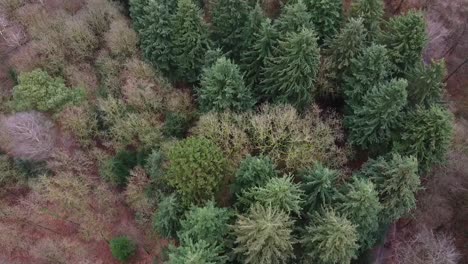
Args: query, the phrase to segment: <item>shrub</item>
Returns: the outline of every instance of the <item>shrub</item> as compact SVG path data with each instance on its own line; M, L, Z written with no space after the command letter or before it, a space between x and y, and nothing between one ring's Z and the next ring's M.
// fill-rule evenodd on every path
M149 155L146 161L145 168L148 173L153 180L153 181L157 182L161 180L165 174L164 162L166 161L166 158L164 154L161 150L157 149L155 149Z
M162 132L164 136L168 137L183 138L186 134L189 128L190 128L191 122L192 121L190 117L186 115L181 113L170 112L166 114L165 119L164 127L162 128Z
M88 26L83 20L74 19L70 19L65 22L64 38L66 49L66 55L68 60L77 61L81 61L85 59L92 58L93 52L98 46L98 40L92 31Z
M343 18L342 10L343 8L343 2L340 0L306 0L305 2L311 17L311 20L318 35L319 40L322 45L325 41L334 37L338 32L342 22Z
M303 29L298 32L289 33L279 42L279 46L273 56L267 59L263 72L264 78L262 81L263 91L273 102L292 104L301 110L309 106L312 101L315 90L315 83L319 68L320 60L320 55L316 37L314 31L307 29Z
M407 74L408 84L408 101L413 105L418 105L428 107L433 104L441 103L443 99L444 87L445 87L444 80L446 73L446 68L444 60L437 62L432 62L432 65L427 66L421 61Z
M242 161L236 173L235 181L232 187L232 192L236 194L240 194L242 190L247 190L253 187L258 187L263 186L271 179L279 175L277 169L276 171L276 166L271 159L267 156L262 155L257 157L248 156Z
M250 264L261 263L282 264L287 263L289 259L293 258L293 247L294 239L292 235L292 229L294 221L289 218L288 214L276 208L270 206L265 207L256 203L250 210L247 216L239 215L238 219L233 227L234 233L236 236L236 246L233 251L237 254L239 260L243 263Z
M95 113L91 107L87 103L79 106L70 106L66 108L58 114L57 118L61 128L66 131L73 134L77 139L80 144L84 146L89 146L93 143L93 139L97 134L98 127L97 126L97 118Z
M172 264L196 264L207 263L225 264L227 261L227 257L222 256L223 252L220 246L211 244L203 240L200 240L196 242L190 239L184 240L182 245L176 248L176 247L171 246L169 250L169 258L167 263Z
M136 213L136 219L142 222L146 223L150 221L152 214L154 210L154 203L147 194L150 188L151 181L150 179L142 167L137 166L129 172L130 176L125 191L125 198L126 202Z
M108 160L106 165L102 165L106 167L100 168L105 170L108 165L110 169L110 173L102 172L105 179L116 185L120 187L126 186L128 182L128 179L130 175L130 171L137 165L142 163L142 158L140 153L135 152L123 151L119 151L112 159Z
M80 89L73 90L66 87L63 79L59 78L54 78L50 76L45 72L41 70L35 70L31 72L19 74L19 84L13 88L13 100L16 110L21 111L28 110L51 111L59 111L65 104L78 102L83 99L84 91Z
M304 193L301 189L300 184L293 183L293 176L284 176L280 178L275 177L270 179L262 186L255 186L243 192L240 198L240 202L244 204L247 208L254 203L258 203L264 206L272 206L288 213L289 214L293 213L299 215L301 211L303 202L303 195Z
M110 241L110 247L113 257L121 261L126 261L130 259L136 252L136 246L134 242L129 239L125 236L121 236L115 238Z
M13 164L8 157L9 156L4 155L0 155L0 190L4 191L3 190L4 188L14 184L23 179L24 177L21 172L16 169Z
M317 163L314 167L310 167L305 169L299 173L299 176L302 181L302 185L301 186L306 198L305 203L305 207L308 211L312 211L330 205L334 200L337 196L338 192L337 188L338 182L340 175L338 171L328 168L319 163Z
M116 96L120 96L120 92L119 88L121 87L121 81L119 77L120 73L122 69L122 64L117 60L112 58L107 54L103 52L99 54L95 62L95 66L99 77L101 91L100 92L102 97L109 95Z
M98 36L108 31L110 26L111 22L115 20L121 16L117 7L116 3L103 0L87 0L86 10L83 13L84 19L88 24L91 30Z
M184 212L183 208L181 207L179 199L173 194L166 197L161 200L155 213L153 219L153 228L157 233L166 238L176 238L177 233L180 229L180 220Z
M355 18L361 17L363 19L363 23L368 33L368 39L371 41L375 40L379 36L380 30L380 26L383 21L384 11L384 1L380 0L360 0L353 3L351 10L351 16Z
M170 149L168 154L169 166L167 173L167 180L170 186L174 187L180 195L184 204L189 204L191 203L200 204L213 196L218 189L221 182L225 175L227 162L221 150L212 142L206 139L193 137L181 141L177 143Z
M314 26L312 22L312 18L310 13L308 12L307 7L302 0L300 1L294 1L286 5L283 10L279 18L275 20L274 25L277 30L281 35L284 39L284 37L288 38L287 34L297 33L303 30L313 30Z
M302 241L306 253L304 257L305 263L319 263L330 264L337 263L350 264L352 259L356 258L356 253L358 248L357 241L358 238L355 226L349 221L347 219L337 215L334 211L327 211L321 214L316 214L311 224L307 227L304 235Z
M137 53L137 49L138 39L137 34L130 28L125 20L114 20L110 26L110 30L105 33L105 39L108 46L111 54L116 57L123 58L130 57Z

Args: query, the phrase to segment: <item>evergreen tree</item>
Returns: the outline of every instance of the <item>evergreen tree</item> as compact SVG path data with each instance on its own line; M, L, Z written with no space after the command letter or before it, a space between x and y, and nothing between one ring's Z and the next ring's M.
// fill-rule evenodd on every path
M269 206L265 207L256 203L250 210L247 216L239 215L233 229L236 236L236 246L234 251L238 256L239 262L249 264L265 263L274 264L286 264L290 259L294 257L293 252L293 243L294 239L292 235L292 229L294 222L286 213L276 208Z
M360 175L369 179L374 183L379 194L379 198L383 208L381 215L381 222L386 224L397 220L416 206L416 201L415 194L420 188L420 181L418 173L418 163L416 158L409 156L401 156L395 153L384 157L380 157L375 160L371 160L366 163L361 170Z
M408 114L402 125L402 132L399 140L395 144L394 149L403 155L411 155L417 157L421 172L426 172L430 170L432 166L441 164L445 159L446 154L450 148L453 136L453 116L450 111L440 106L433 105L427 109L419 108Z
M173 45L175 60L175 74L178 80L184 80L190 82L195 82L198 78L205 59L205 54L209 46L208 29L203 20L201 12L192 0L178 0L178 8L174 17L173 28L174 33L173 40Z
M145 26L146 12L145 8L149 3L150 0L129 0L129 8L131 19L132 17L133 27L136 32L140 32Z
M349 132L349 139L352 144L366 149L373 147L387 147L391 140L392 134L401 122L400 116L403 109L407 103L407 81L402 79L393 79L392 81L375 86L365 94L362 105L351 105L353 114L346 117L345 122Z
M327 40L333 38L338 32L343 19L343 15L342 11L343 7L343 0L306 0L305 2L307 6L308 11L311 15L311 20L317 33L319 38L319 42L322 44Z
M355 18L362 17L364 26L367 30L368 34L368 39L373 42L378 36L380 32L380 26L383 21L384 11L384 0L361 0L353 2L351 12L351 16Z
M249 7L246 0L217 0L214 4L212 14L212 37L216 44L218 44L227 55L235 61L239 61L240 57L245 45L244 39L245 35L245 29L249 15Z
M180 224L179 220L183 214L183 209L180 205L180 201L176 197L175 195L169 195L161 200L158 205L158 208L155 213L153 219L153 229L159 234L163 237L168 238L175 238L177 233L180 228Z
M232 189L233 193L240 194L242 190L246 190L253 187L265 185L270 179L276 177L278 174L276 167L272 160L267 156L259 156L257 157L247 156L241 163L236 173L236 177Z
M343 217L339 216L333 211L326 211L321 214L316 214L310 225L306 227L305 233L303 236L302 243L306 253L304 255L304 264L308 263L337 264L349 264L354 257L355 259L358 248L357 241L358 237L355 226L350 221Z
M427 66L421 61L407 74L408 84L408 100L413 105L418 105L428 107L432 104L437 103L441 103L442 101L444 86L444 79L446 72L445 62L442 59L441 61L432 63L431 65Z
M330 205L333 200L337 194L337 190L336 188L339 177L338 171L330 169L325 167L322 164L318 163L312 168L308 168L301 172L299 175L302 181L302 188L304 192L306 198L305 205L305 209L311 211L317 209L319 209L324 206Z
M374 184L370 181L366 179L355 178L352 183L346 185L344 194L339 197L337 205L335 205L337 212L344 216L356 226L358 237L358 243L361 250L366 250L372 247L376 241L376 233L379 228L379 215L382 209L382 206L379 201L378 193L375 189Z
M239 67L224 57L221 57L215 64L209 68L205 69L201 78L201 86L198 91L198 99L201 111L207 112L210 111L214 111L221 112L226 110L239 111L243 111L251 109L255 103L252 93L245 85Z
M290 176L286 176L279 178L272 178L263 186L254 187L242 193L239 201L248 207L254 203L258 203L264 206L268 206L270 205L280 209L288 213L292 212L299 215L302 208L303 198L302 200L303 193L299 184L293 183L293 178Z
M313 30L314 28L311 15L308 11L306 6L302 0L297 1L293 1L285 6L279 18L275 20L274 26L280 34L284 37L288 33L294 33L299 32L304 29Z
M389 54L392 62L398 67L398 73L403 74L415 66L422 58L422 53L427 41L426 26L424 17L421 12L414 11L410 11L405 15L392 17L386 25L386 30L381 34L380 43L386 46L390 52Z
M288 103L293 105L300 109L307 107L312 101L315 90L314 84L318 72L320 60L320 54L315 33L311 30L303 28L300 32L294 33L288 33L285 38L279 42L279 46L274 55L268 58L263 72L264 78L262 82L263 91L273 102L282 103Z
M344 84L344 89L345 99L348 106L355 106L362 105L364 96L371 88L385 81L390 77L392 65L389 59L387 49L383 46L374 44L364 50L361 55L354 59L352 59L349 71L343 76Z
M191 239L184 239L181 246L175 247L171 245L169 248L168 260L167 264L223 264L227 262L227 257L223 256L223 252L222 248L218 245L211 244L203 240L200 240L195 242Z

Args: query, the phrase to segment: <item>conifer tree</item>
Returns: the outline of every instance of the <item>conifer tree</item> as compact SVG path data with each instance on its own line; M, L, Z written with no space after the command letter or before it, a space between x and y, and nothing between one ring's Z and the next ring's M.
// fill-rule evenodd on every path
M221 112L226 110L239 111L243 111L248 110L253 107L255 101L250 90L245 86L243 78L240 72L239 67L224 57L222 57L213 65L209 68L205 69L201 78L201 86L198 91L198 99L201 111L207 112L214 111Z
M180 224L179 220L183 213L183 209L180 205L180 202L175 195L170 195L165 197L159 202L157 211L155 213L153 219L153 228L157 233L163 237L168 238L175 238L178 230L180 229Z
M146 12L145 8L149 3L150 0L129 0L129 8L131 19L132 17L133 26L136 32L141 32L141 31L145 26Z
M359 17L363 18L363 23L368 33L368 40L373 41L377 38L380 32L380 26L383 21L384 11L384 4L383 0L361 0L353 2L351 12L351 16L355 18Z
M250 210L247 216L239 215L233 229L236 236L236 246L234 250L238 257L240 263L253 264L261 263L280 264L286 264L290 259L294 257L293 252L293 247L294 239L292 234L292 230L294 222L286 213L272 206L263 206L256 203Z
M401 112L407 103L407 81L402 79L394 79L389 82L375 86L365 94L362 100L362 105L351 105L353 114L345 118L345 123L349 131L349 139L352 144L366 149L373 147L387 147L391 140L392 134L399 125L401 120Z
M415 193L420 189L420 181L418 173L418 164L417 159L411 156L402 156L399 154L394 153L382 158L382 156L375 160L371 160L366 163L361 170L360 175L369 179L374 183L379 194L379 199L383 207L381 218L381 223L390 223L398 219L408 212L416 206Z
M389 54L392 62L398 67L398 73L403 74L415 66L422 58L422 53L427 41L426 26L424 17L421 12L415 11L410 11L406 14L400 16L392 17L386 25L385 30L381 35L380 39L380 43L386 46L390 52Z
M287 33L285 38L279 42L279 46L274 55L267 59L263 72L264 79L262 82L263 91L273 102L280 103L288 103L293 105L300 109L307 107L312 101L315 90L314 85L318 71L320 60L320 54L315 33L312 30L303 28L300 32L294 33Z
M306 264L320 263L327 264L349 264L356 256L358 248L357 240L358 238L355 225L345 218L338 215L333 211L328 210L320 214L316 214L310 225L306 227L306 230L301 241L305 250L303 263Z
M440 106L434 105L426 109L419 107L415 110L409 113L403 122L402 127L402 132L399 140L395 142L394 149L403 155L412 155L417 157L421 172L426 172L430 170L432 166L440 164L444 161L451 144L453 136L453 116L450 111Z
M173 39L173 45L175 60L175 74L178 80L184 80L190 82L194 82L197 80L205 60L205 54L209 46L209 42L208 29L203 20L200 10L192 0L179 0L177 12L175 13L173 25L174 34Z
M212 14L212 37L215 43L231 58L235 61L239 61L242 52L245 45L244 39L245 35L245 28L248 20L249 12L249 7L246 0L217 0L214 4Z
M241 163L236 173L235 181L232 188L233 193L240 194L242 190L246 190L253 187L259 186L263 186L272 178L276 177L278 174L276 167L272 160L267 156L261 156L256 157L249 156L244 159Z
M378 194L373 183L367 179L355 178L352 183L348 183L345 188L345 192L340 197L336 205L335 205L337 212L344 216L356 226L358 237L358 243L361 250L366 250L372 247L376 241L375 234L379 227L379 215L382 209L382 205L380 204Z
M313 30L314 28L311 15L308 11L306 6L302 0L293 1L284 7L282 13L278 19L276 19L274 25L278 32L284 37L287 33L291 33L300 32L304 28L309 30Z
M169 248L168 260L167 264L223 264L227 262L227 257L223 256L223 252L222 248L218 245L211 244L203 240L196 241L196 242L191 239L187 238L182 241L182 246L176 247L171 245Z
M339 177L339 173L335 170L327 168L318 162L313 168L308 168L302 171L299 175L302 181L302 185L301 186L304 192L306 198L305 203L305 209L310 211L312 210L319 209L324 206L330 205L332 201L333 201L337 194L337 190L336 188Z
M333 38L338 32L343 19L342 9L343 7L343 1L339 0L305 0L307 7L308 11L311 15L311 20L314 26L315 31L317 32L320 44L323 44L327 40Z
M411 105L418 105L427 107L433 104L441 103L443 94L444 84L443 78L444 79L446 72L445 62L442 60L438 62L432 62L432 64L427 66L421 61L407 74L408 84L408 99Z

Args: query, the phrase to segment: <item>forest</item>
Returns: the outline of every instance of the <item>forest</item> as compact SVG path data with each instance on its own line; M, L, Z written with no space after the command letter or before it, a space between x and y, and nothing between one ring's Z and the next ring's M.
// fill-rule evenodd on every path
M453 67L454 46L447 56L428 56L435 30L428 14L435 1L424 1L424 5L401 5L392 11L391 0L126 0L0 0L0 263L40 263L102 264L113 263L220 264L453 264L468 261L466 220L468 216L468 122L468 97L455 97L450 86L452 75L467 74L466 61ZM468 14L468 4L459 9ZM444 213L450 215L435 224Z

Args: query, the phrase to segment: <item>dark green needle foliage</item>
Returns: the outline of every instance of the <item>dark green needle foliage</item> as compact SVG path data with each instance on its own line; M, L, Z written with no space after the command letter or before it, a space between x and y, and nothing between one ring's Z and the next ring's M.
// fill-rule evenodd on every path
M133 28L134 28L136 32L141 32L141 31L146 25L145 21L146 17L146 12L145 7L149 4L150 0L129 0L129 5L130 17L132 18Z
M245 28L247 25L249 14L249 6L246 0L218 0L214 2L211 21L212 23L212 37L216 44L235 61L239 61L241 52L242 53L245 46Z
M256 32L260 32L262 24L263 23L267 20L267 18L260 4L258 2L254 5L256 6L250 10L247 23L245 27L244 34L245 49L250 49L250 48L256 40L255 38L255 34Z
M417 11L409 11L407 14L391 18L387 23L385 27L385 31L381 34L380 43L384 45L389 49L391 61L398 67L398 73L403 74L412 68L421 60L422 52L426 44L427 40L426 26L425 19L422 13Z
M251 91L245 86L243 78L238 66L222 56L215 64L209 68L205 69L201 78L201 86L198 91L198 99L201 111L207 112L212 111L221 112L226 110L239 111L243 111L251 109L254 106L255 102Z
M168 238L176 238L177 233L180 229L180 220L184 212L179 199L173 194L165 197L159 202L158 207L154 215L153 220L153 228L157 233L163 237Z
M394 153L367 162L361 170L360 175L371 180L374 183L379 194L379 198L383 208L381 215L381 222L385 224L391 223L403 216L416 206L416 201L415 194L420 188L420 181L418 173L418 163L416 158L409 156L403 156Z
M380 32L380 27L383 21L384 11L384 0L359 0L357 1L353 1L351 12L351 16L355 18L361 17L363 19L363 23L368 33L368 39L373 42L378 36Z
M288 214L272 206L263 206L259 204L254 204L246 216L240 215L233 228L234 233L236 237L236 246L234 250L238 257L240 263L251 264L265 263L274 264L287 264L290 259L294 258L293 251L293 247L294 239L292 234L292 230L294 223L290 218Z
M427 107L433 104L441 103L445 84L444 83L444 78L446 74L446 69L444 60L437 62L433 62L429 65L425 65L421 60L407 75L408 83L408 99L411 105L418 105Z
M336 208L337 212L344 216L356 226L358 237L358 243L361 250L366 250L372 247L376 241L376 233L379 228L379 215L382 209L382 206L379 201L379 197L374 185L369 179L355 178L352 182L347 184L344 192L340 197L334 207Z
M302 0L293 1L284 7L282 13L279 18L275 21L274 25L278 32L284 37L287 33L300 32L304 28L311 30L313 30L314 26L312 22L312 18L310 13L309 13L305 4Z
M367 92L362 101L362 105L351 105L353 115L346 117L345 122L349 132L349 139L351 143L364 149L386 147L388 147L391 140L392 134L399 125L401 121L401 112L407 103L407 81L402 79L394 79L389 82L375 86Z
M263 73L265 79L262 82L263 91L274 103L288 103L300 109L307 107L312 101L315 90L315 84L320 62L320 51L318 47L316 35L312 30L303 28L301 31L286 34L286 37L279 42L279 46L274 55L267 59Z
M223 256L223 252L222 248L218 245L211 244L203 240L195 241L191 239L184 239L179 247L176 247L172 245L169 247L168 260L167 264L223 264L227 262L227 257Z
M192 207L186 214L185 219L181 221L181 229L178 235L180 240L188 238L194 241L198 241L202 240L208 242L209 244L224 245L224 240L228 232L228 224L231 214L227 209L215 207L217 206L211 201L202 207Z
M120 261L125 262L129 260L136 252L136 244L128 238L125 236L121 236L115 238L110 241L110 246L111 252L113 257Z
M173 45L175 60L175 65L176 75L178 80L184 80L190 82L195 82L198 78L205 59L205 54L209 46L209 36L207 26L203 20L201 12L194 2L191 0L178 0L178 7L174 17L173 28L174 33L173 40Z
M299 174L299 178L303 181L301 186L304 191L305 197L305 209L310 211L316 209L320 209L321 207L330 205L336 196L337 194L337 182L340 176L339 172L335 170L324 167L322 164L318 163L312 168L308 168L304 170Z
M301 241L303 245L305 254L303 264L310 264L319 263L324 264L349 264L356 256L358 248L357 239L358 241L358 236L355 225L345 218L336 214L334 211L328 210L315 215L310 225L306 227L306 230Z
M413 155L418 159L421 172L428 172L433 166L442 164L445 160L446 155L451 145L453 134L453 116L451 112L441 106L434 105L426 109L420 107L407 115L402 125L403 130L398 141L395 144L394 149L403 155Z
M305 0L306 5L308 10L311 15L311 19L314 25L314 28L318 35L320 44L324 44L325 40L333 38L338 32L342 22L343 18L342 10L343 8L343 0Z
M247 208L254 203L258 203L264 206L270 205L280 209L288 213L292 213L299 215L302 208L303 198L303 192L300 185L293 182L292 176L284 176L279 178L272 178L263 186L255 187L243 192L240 201Z
M164 136L168 137L183 138L186 134L191 124L192 118L185 113L169 112L165 115L165 120L163 129L162 130Z
M372 87L385 81L390 77L392 66L388 56L388 51L384 46L374 44L363 50L362 54L352 60L349 71L347 71L343 78L344 82L344 89L345 99L348 106L353 107L363 104L363 100L364 96Z
M256 157L252 156L247 156L241 163L236 173L235 181L232 187L232 192L236 194L240 194L242 190L246 190L253 187L259 186L263 186L272 178L276 177L278 174L276 167L272 160L267 156L260 156Z

